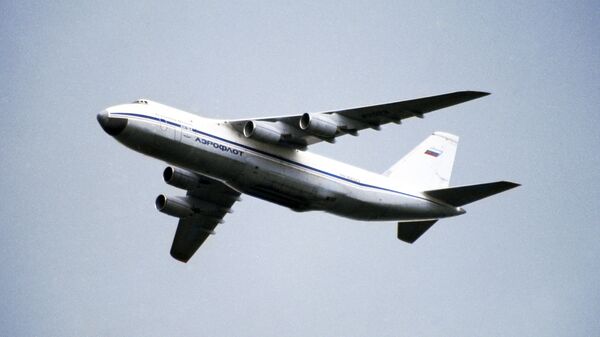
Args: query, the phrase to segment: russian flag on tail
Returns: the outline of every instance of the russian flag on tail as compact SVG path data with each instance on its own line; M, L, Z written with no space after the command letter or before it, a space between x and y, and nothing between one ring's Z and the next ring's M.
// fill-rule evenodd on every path
M431 148L427 150L426 149L425 154L427 155L434 156L432 157L437 157L442 154L443 151L433 148Z

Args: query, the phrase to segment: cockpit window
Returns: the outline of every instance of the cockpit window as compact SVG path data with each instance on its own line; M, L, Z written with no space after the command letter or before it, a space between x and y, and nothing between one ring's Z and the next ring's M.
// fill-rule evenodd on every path
M148 100L144 99L139 99L133 102L135 104L148 104Z

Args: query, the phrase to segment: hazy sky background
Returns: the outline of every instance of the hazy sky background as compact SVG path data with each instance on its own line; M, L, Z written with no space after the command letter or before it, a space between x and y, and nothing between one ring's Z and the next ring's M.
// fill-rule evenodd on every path
M409 3L337 2L108 2L100 3L3 1L0 10L0 110L3 116L0 152L0 336L600 336L600 213L599 134L600 76L600 7L597 2L451 3L446 1ZM460 185L507 179L524 184L519 188L468 206L465 216L441 221L412 246L397 240L395 223L364 223L320 213L299 213L246 196L187 265L176 261L168 255L177 220L156 211L152 202L158 193L184 194L162 182L163 163L124 148L100 129L95 114L105 107L144 97L209 117L236 118L332 110L445 93L459 90L487 90L493 95L394 126L315 146L311 150L379 173L385 170L434 130L447 131L462 136L451 184Z

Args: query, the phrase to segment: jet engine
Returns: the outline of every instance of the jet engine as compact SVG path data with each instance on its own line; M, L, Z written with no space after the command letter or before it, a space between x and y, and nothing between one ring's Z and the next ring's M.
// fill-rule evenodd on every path
M299 121L299 125L300 129L318 137L328 138L332 138L335 136L338 129L338 125L332 120L328 117L320 114L314 114L304 113L301 117Z
M192 189L199 185L199 181L200 179L197 174L180 168L169 166L163 172L163 178L166 183L172 186L183 189L188 190Z
M197 214L201 214L208 217L214 217L221 219L224 213L232 213L232 210L213 203L202 200L189 195L184 197L181 196L171 197L161 194L156 198L155 203L156 209L161 212L179 218L185 218Z
M194 214L193 206L190 201L187 197L168 197L162 194L156 198L155 205L157 210L163 213L176 217L181 218L185 218Z
M243 133L246 138L252 138L261 141L269 143L275 144L279 143L282 138L282 132L280 128L274 123L268 122L264 122L248 121L244 126Z

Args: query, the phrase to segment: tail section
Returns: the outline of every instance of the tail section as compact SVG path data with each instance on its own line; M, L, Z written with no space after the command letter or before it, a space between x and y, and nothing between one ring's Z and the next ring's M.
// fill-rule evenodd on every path
M408 188L422 191L448 187L450 179L459 138L452 134L441 132L435 132L420 144L384 173L384 175L389 177Z
M430 190L422 193L426 195L453 206L459 207L505 191L521 185L516 183L504 181L499 182L487 183L475 185L462 186L442 189Z
M497 182L448 188L431 190L423 192L423 194L452 206L459 207L508 190L518 186L520 184L504 181ZM422 220L398 222L397 235L398 239L411 244L415 242L420 237L432 226L437 222L437 219Z
M454 135L442 132L435 132L427 138L383 174L405 189L419 192L427 198L446 204L449 209L454 209L456 216L465 212L459 207L516 187L521 185L512 182L504 181L456 187L449 187L450 180L459 138ZM434 218L426 218L427 214L423 214L425 219L418 219L398 222L397 237L404 242L413 243L435 224L438 219Z

